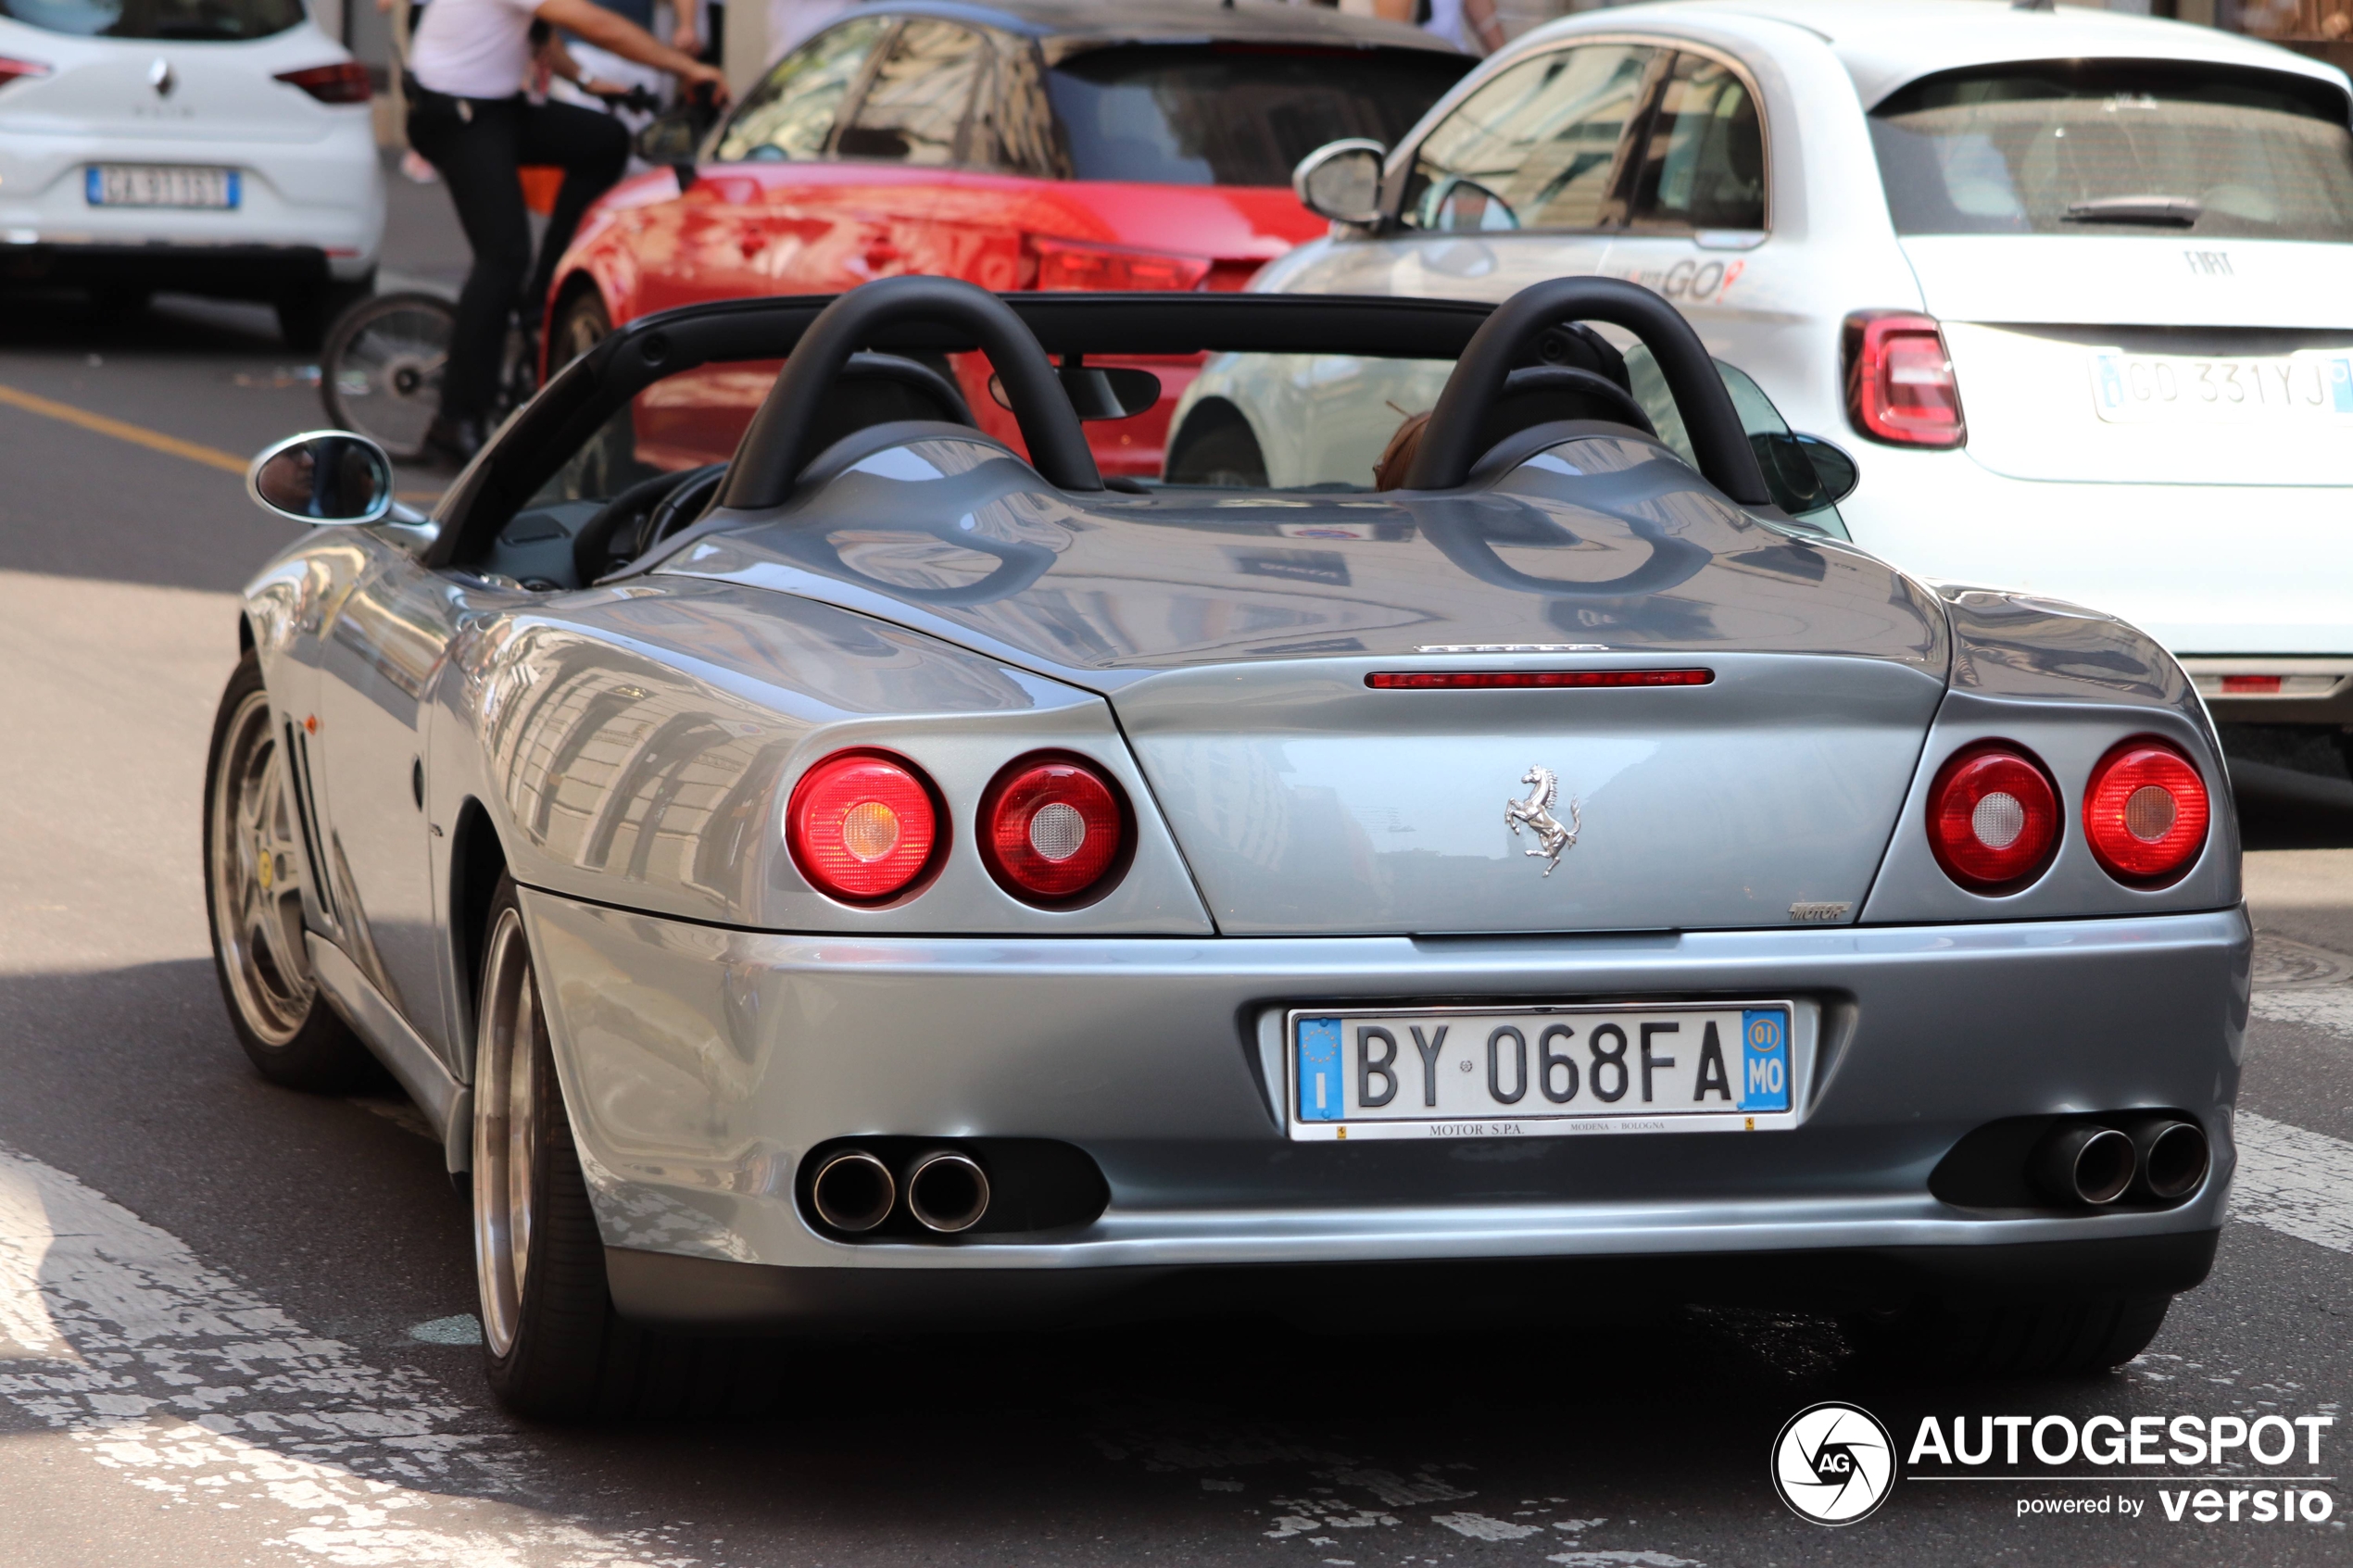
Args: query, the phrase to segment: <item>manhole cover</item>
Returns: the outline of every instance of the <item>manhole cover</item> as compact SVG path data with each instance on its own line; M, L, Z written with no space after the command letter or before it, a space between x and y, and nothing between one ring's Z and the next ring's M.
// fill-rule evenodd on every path
M2263 991L2342 985L2353 982L2353 958L2268 934L2259 933L2255 936L2252 967L2253 986Z

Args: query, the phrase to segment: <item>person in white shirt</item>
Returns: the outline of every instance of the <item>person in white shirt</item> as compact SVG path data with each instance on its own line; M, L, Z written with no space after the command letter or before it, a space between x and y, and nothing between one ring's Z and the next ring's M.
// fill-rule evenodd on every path
M629 155L629 135L612 116L571 105L531 101L522 90L536 56L570 80L580 70L553 41L542 56L532 32L535 21L562 29L626 58L673 73L685 89L707 91L720 103L727 94L721 73L589 0L431 0L412 41L408 69L414 84L408 121L409 143L438 169L451 194L475 258L459 297L439 410L425 443L441 458L461 464L480 447L510 315L521 301L536 313L585 207L618 180ZM561 166L566 172L535 267L518 169L523 164Z

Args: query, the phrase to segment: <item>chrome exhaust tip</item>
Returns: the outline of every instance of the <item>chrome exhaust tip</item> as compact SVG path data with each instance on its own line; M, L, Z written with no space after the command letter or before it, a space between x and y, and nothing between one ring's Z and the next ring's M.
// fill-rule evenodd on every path
M2153 1119L2135 1127L2132 1134L2136 1158L2135 1195L2158 1201L2175 1201L2194 1192L2207 1176L2210 1156L2207 1136L2196 1123L2174 1119Z
M987 1175L974 1159L953 1150L934 1150L917 1157L909 1167L906 1178L908 1209L920 1224L936 1233L953 1234L969 1229L984 1216L989 1203L990 1190Z
M890 1214L897 1197L897 1185L889 1168L880 1160L864 1150L851 1149L837 1153L824 1161L812 1179L811 1199L817 1215L828 1227L849 1234L867 1232L881 1224Z
M2059 1201L2097 1207L2114 1202L2132 1186L2138 1163L2133 1139L2113 1128L2091 1123L2065 1123L2042 1141L2031 1167L2037 1186Z

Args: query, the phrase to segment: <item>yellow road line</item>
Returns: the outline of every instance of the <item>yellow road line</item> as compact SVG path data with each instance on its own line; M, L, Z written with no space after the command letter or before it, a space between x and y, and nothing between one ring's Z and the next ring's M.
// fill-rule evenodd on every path
M211 446L183 439L0 384L0 403L243 477L246 470L248 460Z

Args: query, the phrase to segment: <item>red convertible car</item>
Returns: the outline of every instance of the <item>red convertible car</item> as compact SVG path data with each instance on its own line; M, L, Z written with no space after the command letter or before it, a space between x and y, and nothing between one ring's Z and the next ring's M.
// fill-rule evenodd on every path
M997 0L986 5L891 0L860 7L780 60L686 162L625 182L593 210L557 273L546 340L552 363L567 362L621 324L671 307L735 296L837 294L881 276L915 272L960 278L991 290L1237 290L1266 261L1326 229L1291 194L1290 169L1307 152L1343 136L1393 144L1473 62L1424 32L1317 7L1207 0ZM728 458L774 370L739 365L663 387L664 408L637 409L638 460L671 469ZM1195 371L1193 356L1119 361L1158 378L1158 395L1135 377L1088 432L1101 469L1108 474L1160 477L1169 416ZM1020 434L975 365L951 368L980 426L1010 443Z

